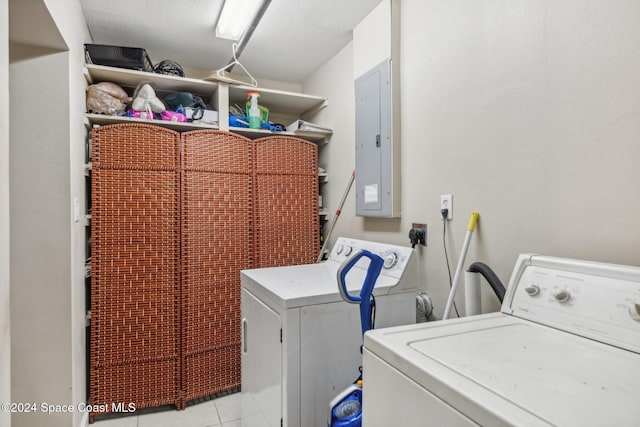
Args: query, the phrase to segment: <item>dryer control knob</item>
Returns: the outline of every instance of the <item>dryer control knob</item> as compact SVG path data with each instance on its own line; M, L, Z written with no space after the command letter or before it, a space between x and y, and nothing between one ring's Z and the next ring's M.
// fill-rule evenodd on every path
M384 257L384 261L383 266L385 269L389 269L396 265L398 261L398 257L397 253L393 252Z
M633 320L640 321L640 304L636 302L632 302L629 306L628 310L629 314Z
M344 251L345 255L345 256L349 256L352 252L353 251L353 247L351 246L346 246Z
M553 296L558 302L563 303L567 302L570 299L571 295L567 290L559 290L553 294Z
M337 246L336 251L336 252L338 255L342 253L344 248L345 247L341 244Z
M531 285L525 288L524 287L525 292L530 296L534 296L538 294L539 294L540 290L539 286L535 285Z

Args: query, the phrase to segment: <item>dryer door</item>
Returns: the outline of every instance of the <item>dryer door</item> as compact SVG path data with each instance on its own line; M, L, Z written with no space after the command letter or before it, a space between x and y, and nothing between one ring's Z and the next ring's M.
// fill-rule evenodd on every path
M242 405L242 416L247 425L263 426L266 419L268 426L281 426L282 412L282 372L281 368L282 346L280 339L281 319L279 315L246 289L242 289L241 309L242 313L242 390L243 394Z

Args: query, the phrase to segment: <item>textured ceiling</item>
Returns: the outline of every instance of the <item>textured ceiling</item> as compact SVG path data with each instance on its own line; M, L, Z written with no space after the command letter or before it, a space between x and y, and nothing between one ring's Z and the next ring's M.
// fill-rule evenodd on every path
M223 0L80 0L94 43L145 48L154 64L166 58L175 61L185 67L213 70L226 66L232 56L232 41L216 38L214 24ZM344 47L352 38L352 29L382 0L273 0L241 56L240 61L255 77L294 83L301 82Z

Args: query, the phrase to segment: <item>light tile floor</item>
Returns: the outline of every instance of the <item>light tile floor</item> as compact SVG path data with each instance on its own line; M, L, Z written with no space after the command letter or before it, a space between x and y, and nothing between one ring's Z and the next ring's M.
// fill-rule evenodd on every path
M146 414L129 416L105 420L97 420L92 426L99 427L241 427L248 424L241 419L242 393L236 393L190 406L183 411L171 410Z

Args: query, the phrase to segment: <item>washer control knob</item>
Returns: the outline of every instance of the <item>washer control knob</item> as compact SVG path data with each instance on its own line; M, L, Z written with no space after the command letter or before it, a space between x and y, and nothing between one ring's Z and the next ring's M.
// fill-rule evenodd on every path
M336 251L336 252L338 255L342 253L344 249L344 246L341 244L337 246Z
M394 252L388 254L384 257L384 261L383 266L385 269L389 269L396 265L398 261L398 254Z
M563 303L567 302L570 299L571 295L567 290L559 290L553 294L553 296L558 302Z
M346 246L344 252L345 252L345 256L349 256L352 252L353 251L353 247L351 246Z
M629 306L628 310L629 314L633 320L640 321L640 304L637 302L632 302Z
M540 290L539 286L535 285L531 285L524 288L524 289L526 293L530 296L535 296L539 294Z

